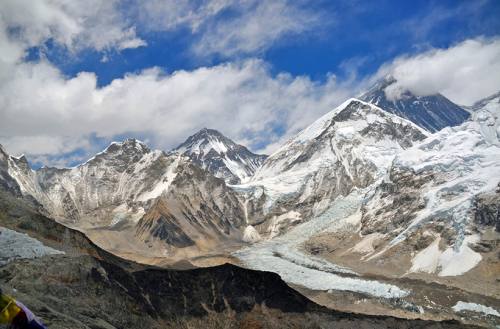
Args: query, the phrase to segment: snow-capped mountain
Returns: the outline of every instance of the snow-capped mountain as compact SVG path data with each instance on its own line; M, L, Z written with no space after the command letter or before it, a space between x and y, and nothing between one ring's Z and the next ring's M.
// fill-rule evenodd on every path
M497 122L500 122L500 92L497 93L475 103L471 108L473 120L480 124L481 131L483 135L490 143L497 143L500 139L500 127Z
M500 106L498 96L489 99L476 108L472 120L455 127L449 127L431 135L422 142L398 153L390 165L388 173L380 183L374 185L366 196L357 219L349 224L354 228L348 233L340 231L329 234L330 241L339 241L338 253L359 261L363 266L397 275L423 273L444 277L466 275L470 279L466 284L469 289L481 289L486 286L496 285L495 278L487 274L495 272L500 235L500 133ZM338 248L332 244L329 248ZM476 283L478 277L482 283Z
M234 191L227 187L224 182L194 165L188 158L178 154L168 155L161 151L151 150L143 143L134 139L128 139L121 143L115 142L88 161L76 167L63 169L45 167L35 171L31 169L26 159L7 156L6 166L9 177L17 183L23 195L31 196L41 204L48 215L66 225L84 231L97 242L108 249L118 249L126 243L135 248L137 244L158 245L158 249L150 254L160 253L172 247L197 247L197 240L210 240L214 244L221 240L232 238L241 239L240 227L244 218L241 202ZM0 169L5 167L5 161L1 161Z
M20 188L16 181L10 176L9 172L9 161L10 157L0 144L0 188L13 194L20 197L21 193Z
M386 111L407 119L415 123L421 127L431 132L435 132L449 126L454 126L459 125L469 118L470 114L465 110L452 102L442 95L438 94L429 96L417 96L408 91L403 92L398 99L392 100L387 97L385 89L397 81L391 77L387 77L377 83L360 97L361 100L374 104Z
M348 195L353 189L367 187L383 176L397 153L426 138L427 132L409 121L387 112L374 105L355 99L350 99L315 122L289 141L268 158L248 183L238 187L253 196L252 205L259 202L263 207L266 220L260 230L275 235L290 225L321 211L327 208L330 202L340 195Z
M195 134L191 136L173 151L187 156L197 165L213 174L215 176L223 179L229 184L238 184L249 179L262 164L267 156L255 154L251 152L244 146L235 143L216 130L204 128Z

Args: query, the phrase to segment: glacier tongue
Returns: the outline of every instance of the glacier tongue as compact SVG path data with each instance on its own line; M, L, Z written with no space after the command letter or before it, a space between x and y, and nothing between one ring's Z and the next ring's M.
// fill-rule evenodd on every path
M254 269L268 271L270 270L280 275L285 281L304 286L310 289L326 291L330 290L353 291L377 297L390 298L400 298L406 296L410 293L394 285L352 277L346 277L338 274L344 274L357 275L349 269L333 264L320 258L304 254L299 250L302 244L314 235L327 229L341 219L346 218L357 211L361 205L363 193L355 192L343 198L339 197L328 210L321 215L295 227L282 236L255 244L234 253L247 267Z

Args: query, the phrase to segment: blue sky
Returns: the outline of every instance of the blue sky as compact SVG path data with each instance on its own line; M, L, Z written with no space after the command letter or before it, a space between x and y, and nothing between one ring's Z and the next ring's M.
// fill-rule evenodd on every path
M383 63L402 54L418 53L430 48L445 48L471 37L484 36L497 36L500 32L500 1L404 1L382 0L380 1L315 1L303 5L319 13L321 21L311 30L304 33L285 36L271 43L263 50L232 56L213 54L205 57L192 54L190 47L198 40L197 36L190 33L188 27L181 26L169 32L154 31L138 26L138 35L148 43L147 47L108 52L106 62L101 61L104 56L102 52L89 49L71 57L63 48L43 53L68 76L73 76L82 71L97 72L99 86L109 84L113 79L123 77L126 73L133 72L155 66L163 67L166 71L191 70L199 67L216 65L231 60L258 57L271 64L275 72L288 72L294 75L307 75L316 80L324 79L328 72L342 76L348 74L346 66L354 65L360 75L373 74ZM225 15L221 14L217 19L223 20Z
M457 103L471 103L500 88L500 80L491 76L477 81L486 72L496 73L499 67L500 1L305 1L214 0L206 1L108 1L94 0L83 3L61 1L62 5L48 1L6 0L0 7L0 48L3 53L0 64L4 73L0 78L1 123L0 142L15 154L26 153L35 165L73 165L82 161L111 141L131 136L146 140L151 146L168 150L205 125L215 128L256 151L271 153L280 143L347 98L356 95L378 78L397 69L413 70L404 86L422 93L441 92ZM451 74L465 66L473 68L459 76L476 81L484 87L470 88ZM420 74L437 61L444 61L446 68L432 75ZM432 88L421 88L427 81L432 81Z

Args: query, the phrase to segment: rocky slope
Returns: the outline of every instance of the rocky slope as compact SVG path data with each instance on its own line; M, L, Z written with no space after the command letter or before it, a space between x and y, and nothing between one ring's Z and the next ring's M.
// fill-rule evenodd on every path
M177 153L182 154L190 158L194 163L202 168L207 170L215 176L223 179L229 184L238 184L242 182L247 181L262 164L267 156L255 154L251 152L244 146L235 143L216 130L205 128L190 137L173 151Z
M114 143L85 163L73 168L43 168L33 171L24 157L17 158L4 154L0 165L8 172L1 181L12 190L18 189L23 195L32 197L41 205L47 214L64 224L82 231L108 250L146 255L150 257L161 257L174 252L179 248L209 249L228 240L241 240L244 218L243 207L236 193L225 185L224 181L197 167L187 158L178 154L168 155L161 151L151 150L144 144L134 139L128 139L121 143Z
M248 183L238 186L239 190L247 193L252 200L246 204L254 214L256 205L262 207L263 215L258 217L262 222L249 222L255 225L259 224L259 231L274 237L294 224L324 211L336 197L348 194L355 189L368 187L384 175L387 167L397 153L412 146L416 142L423 140L428 135L425 131L409 121L387 112L371 104L355 99L350 99L331 112L321 118L289 141L268 158Z
M396 82L393 77L387 77L377 83L365 93L359 97L360 99L378 106L386 111L407 119L413 122L423 128L431 132L435 132L449 126L454 126L459 125L469 118L470 114L465 110L452 102L440 94L425 96L417 96L408 91L403 91L395 100L387 96L386 89Z

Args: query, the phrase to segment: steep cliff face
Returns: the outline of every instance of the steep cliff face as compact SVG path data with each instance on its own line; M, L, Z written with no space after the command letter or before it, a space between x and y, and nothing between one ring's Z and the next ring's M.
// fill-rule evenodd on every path
M0 189L11 192L13 194L19 196L21 195L21 191L19 186L15 179L10 176L9 171L9 163L10 157L7 153L0 144Z

